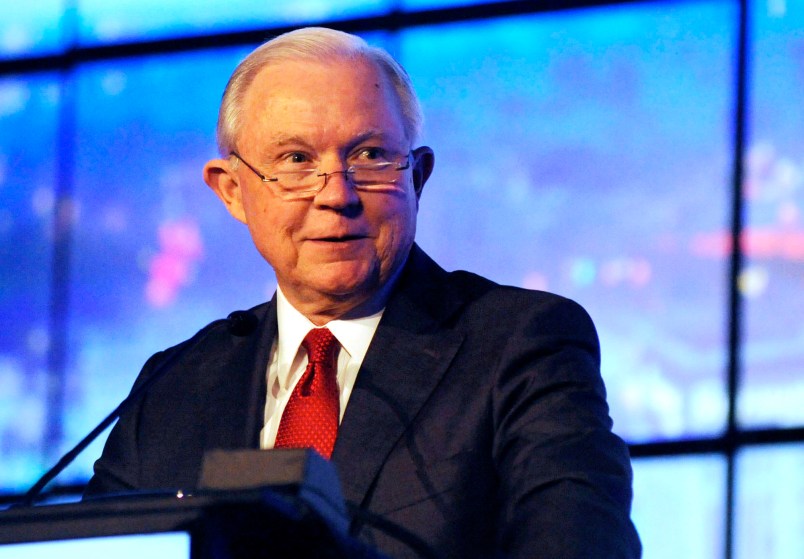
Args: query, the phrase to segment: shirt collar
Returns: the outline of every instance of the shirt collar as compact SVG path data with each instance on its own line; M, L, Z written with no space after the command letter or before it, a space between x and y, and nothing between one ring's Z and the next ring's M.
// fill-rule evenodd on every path
M302 341L306 335L315 325L290 304L280 288L277 288L277 307L278 337L277 350L280 380L283 384L297 354ZM381 319L384 309L370 316L346 320L336 319L326 324L348 355L352 358L358 357L361 361L367 352L372 338Z

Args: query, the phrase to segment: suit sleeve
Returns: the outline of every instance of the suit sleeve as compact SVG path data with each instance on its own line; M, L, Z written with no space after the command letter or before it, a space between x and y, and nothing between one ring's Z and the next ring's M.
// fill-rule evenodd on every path
M632 477L629 454L625 443L612 433L604 386L601 376L598 339L591 320L581 307L566 299L554 298L530 312L524 313L508 342L497 367L494 398L494 459L499 478L498 547L506 557L539 557L543 559L630 559L640 557L641 546L630 516Z

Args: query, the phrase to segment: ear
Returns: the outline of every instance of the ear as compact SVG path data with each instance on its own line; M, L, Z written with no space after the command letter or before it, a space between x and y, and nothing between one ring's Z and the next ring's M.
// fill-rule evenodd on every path
M424 185L429 178L434 168L434 152L430 147L422 146L413 150L413 177L414 189L416 194L417 200L420 198Z
M241 222L246 223L246 218L243 203L243 198L242 187L235 171L233 170L229 161L224 159L213 159L206 163L203 170L203 178L206 183L222 201L231 215Z

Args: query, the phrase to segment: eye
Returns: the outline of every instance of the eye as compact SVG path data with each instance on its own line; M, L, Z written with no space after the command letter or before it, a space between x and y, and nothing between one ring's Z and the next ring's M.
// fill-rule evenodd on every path
M313 167L312 159L308 153L299 151L292 151L280 155L274 165L274 170L281 172L291 172L301 170L306 170Z
M285 157L285 161L288 163L297 164L308 163L310 160L305 153L298 152L292 152Z
M357 151L353 159L357 163L370 163L383 162L387 161L386 149L378 147L364 147Z

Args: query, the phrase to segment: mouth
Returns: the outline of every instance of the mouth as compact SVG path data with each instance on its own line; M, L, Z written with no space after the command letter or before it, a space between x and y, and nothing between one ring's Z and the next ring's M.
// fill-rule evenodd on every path
M361 240L367 238L363 235L343 235L341 236L321 237L310 239L317 242L336 243L341 243Z

